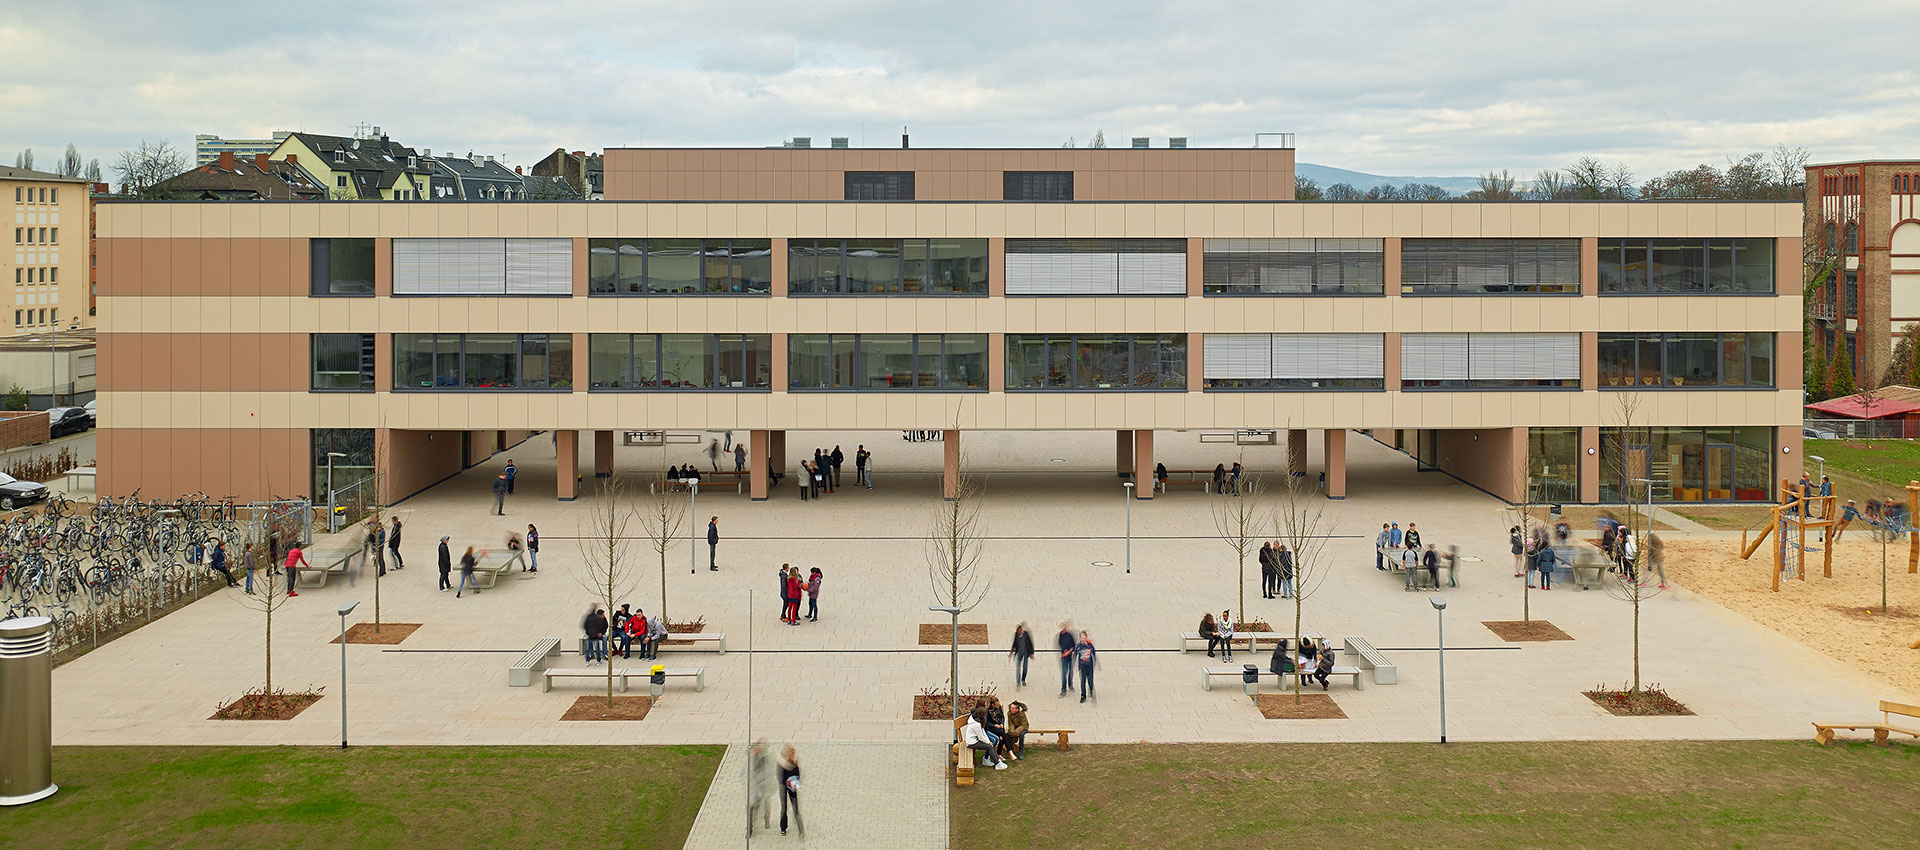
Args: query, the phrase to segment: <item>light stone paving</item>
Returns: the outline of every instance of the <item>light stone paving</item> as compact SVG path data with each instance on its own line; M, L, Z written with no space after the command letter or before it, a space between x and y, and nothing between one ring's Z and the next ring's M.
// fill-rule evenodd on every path
M1447 714L1450 740L1806 737L1810 720L1853 717L1898 692L1861 674L1831 673L1823 658L1680 588L1642 605L1643 680L1665 686L1699 714L1680 718L1611 718L1578 692L1631 677L1631 607L1603 592L1535 592L1532 610L1578 639L1547 644L1503 644L1478 621L1519 618L1521 602L1505 543L1509 516L1495 500L1357 434L1350 439L1349 499L1325 503L1338 535L1327 547L1334 569L1307 603L1304 628L1331 636L1364 635L1398 664L1400 684L1333 691L1349 720L1265 722L1231 681L1199 689L1204 653L1176 654L1176 633L1194 629L1202 612L1238 606L1231 552L1212 535L1211 497L1184 490L1132 506L1132 574L1125 573L1124 505L1109 433L967 433L970 467L988 471L987 598L963 621L989 624L992 644L962 653L961 679L1015 693L1005 649L1016 621L1031 623L1044 653L1061 619L1090 630L1103 652L1097 703L1057 698L1058 666L1043 653L1024 692L1035 725L1073 725L1077 742L1431 740L1439 735L1435 616L1425 593L1403 593L1401 580L1373 570L1372 537L1382 521L1417 522L1428 540L1483 560L1466 564L1461 588L1447 590ZM939 444L905 444L897 432L791 433L790 462L835 439L849 455L863 441L878 456L878 485L803 504L790 484L762 504L728 491L700 495L698 523L721 516L721 571L690 570L686 543L671 552L665 579L673 618L701 617L728 636L729 653L665 653L670 665L707 667L705 693L677 681L644 723L559 722L568 703L594 686L570 681L550 692L505 686L505 667L540 637L573 638L590 597L575 578L582 560L574 540L583 504L554 501L553 450L546 434L511 450L523 476L505 519L490 517L488 483L506 454L402 504L408 567L382 583L383 617L425 625L400 647L349 646L351 740L371 744L627 744L746 741L749 702L757 735L809 743L942 742L952 734L946 723L907 720L913 694L946 681L947 651L915 644L917 624L936 622L922 539L938 501ZM57 744L326 744L339 742L337 604L362 599L354 620L371 619L373 584L365 578L303 593L275 616L274 684L325 686L328 698L288 723L209 722L214 706L262 682L261 619L223 591L54 672ZM464 600L437 591L433 548L440 534L493 547L532 520L546 536L541 571ZM826 570L820 624L779 624L772 572L782 562ZM1198 443L1198 432L1159 432L1159 458L1176 469L1232 461L1235 447ZM1279 628L1291 624L1291 605L1259 598L1257 567L1248 566L1247 606ZM633 602L655 612L662 591L658 564L645 564ZM620 448L619 469L660 469L662 449ZM1284 448L1246 447L1248 466L1279 468ZM672 461L705 461L693 445L672 446ZM1308 467L1318 473L1317 434Z
M930 743L796 743L801 770L800 800L806 825L805 844L818 847L917 850L944 850L949 842L945 747ZM748 843L747 745L729 746L684 847L688 850L715 850L745 847L792 847L801 844L797 827L783 837L779 833L780 803L771 793L777 776L767 777L767 829L756 819L754 836ZM781 743L771 741L769 763L770 774Z

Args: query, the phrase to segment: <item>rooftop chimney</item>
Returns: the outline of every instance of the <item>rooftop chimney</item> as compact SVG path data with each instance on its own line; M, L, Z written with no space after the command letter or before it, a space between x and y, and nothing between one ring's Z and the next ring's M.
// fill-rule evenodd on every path
M902 149L910 149L910 142L909 135L905 132L903 127L903 132L901 138Z
M1134 149L1146 149L1150 147L1149 141L1149 137L1132 137L1130 146Z
M268 172L270 169L269 161L270 162L269 154L263 153L259 153L255 155L254 161L257 168L263 172Z
M233 151L220 151L218 162L220 169L224 171L235 171Z
M587 154L583 151L575 151L571 154L576 157L583 157Z
M290 164L297 165L298 161L297 154L289 153L286 157L286 161Z

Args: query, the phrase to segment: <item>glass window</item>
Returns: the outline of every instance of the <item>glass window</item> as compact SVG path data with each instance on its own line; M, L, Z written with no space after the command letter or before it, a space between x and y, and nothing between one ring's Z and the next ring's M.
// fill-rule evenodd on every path
M911 171L849 171L844 173L844 199L848 201L911 201L915 199L915 173Z
M1775 337L1772 333L1683 334L1600 334L1597 341L1600 385L1607 388L1701 388L1773 386L1772 355Z
M465 334L464 341L462 386L471 389L512 389L516 387L519 361L519 344L514 334Z
M1579 479L1579 428L1558 428L1534 427L1528 429L1529 451L1528 455L1530 499L1533 503L1577 502Z
M984 296L987 292L986 239L886 240L789 240L789 294L807 295L818 294L888 295L913 294ZM770 276L770 261L765 274Z
M1579 286L1579 239L1404 239L1402 243L1402 293L1443 295L1577 293Z
M916 370L914 362L914 336L905 334L870 334L861 336L858 347L860 377L859 386L865 389L880 389L933 387L938 385L937 373L922 373Z
M789 334L789 388L795 390L830 389L901 390L985 389L986 335L892 334L853 335Z
M369 296L374 295L374 240L369 238L343 239L310 239L311 263L311 294L316 295L336 295Z
M1774 241L1767 239L1604 239L1599 241L1599 291L1606 294L1634 293L1683 294L1766 293L1774 292L1773 267Z
M944 362L941 371L944 388L984 389L988 387L987 373L988 363L988 334L949 334L942 337L944 345L942 355Z
M346 429L310 429L312 453L313 490L316 500L324 501L328 492L343 490L370 477L374 472L375 444L374 428L350 428ZM331 456L337 452L342 456Z
M589 334L590 390L673 389L767 389L770 385L771 336L766 334L734 335L670 334Z
M1008 171L1003 173L1003 200L1043 202L1074 201L1074 174L1070 171Z
M375 387L374 357L375 338L373 334L333 333L312 335L312 390L327 390L373 391Z
M1088 295L1185 295L1187 291L1187 242L1183 239L1087 239L1010 239L1006 241L1006 293L1015 296Z
M715 383L716 375L708 336L700 334L664 334L659 336L661 341L658 379L662 387L711 389Z
M771 294L771 240L629 239L598 238L589 240L589 285L591 293L632 295Z
M589 334L589 389L628 389L637 388L641 385L634 372L635 361L633 349L634 338L631 334ZM654 342L651 335L643 338L650 347Z
M399 390L441 389L500 390L571 390L572 337L564 334L394 334L394 389Z
M1384 239L1208 239L1204 241L1203 292L1210 295L1231 294L1258 295L1384 295Z
M1006 337L1008 390L1184 390L1186 386L1187 335L1035 335L1011 334Z
M845 244L845 291L850 294L898 293L903 290L901 257L902 251L901 240L848 240Z

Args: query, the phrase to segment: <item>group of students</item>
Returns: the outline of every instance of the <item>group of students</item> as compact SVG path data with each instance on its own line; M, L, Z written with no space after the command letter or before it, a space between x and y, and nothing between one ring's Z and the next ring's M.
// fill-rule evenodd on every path
M1639 582L1640 578L1638 571L1641 561L1638 542L1635 535L1610 512L1603 512L1597 522L1601 533L1600 548L1613 564L1608 571L1619 571L1628 581ZM1664 572L1664 545L1660 538L1649 530L1646 534L1647 563L1654 568L1658 577L1658 588L1667 588Z
M1085 703L1091 698L1097 702L1094 689L1093 673L1098 664L1098 654L1088 632L1082 629L1076 638L1070 622L1062 622L1056 640L1061 670L1061 686L1058 696L1065 697L1074 690L1074 672L1077 667L1080 674L1080 702ZM1034 641L1026 624L1022 621L1016 627L1009 656L1015 663L1016 688L1025 688L1031 659L1036 653Z
M1515 578L1526 577L1528 588L1551 590L1552 573L1557 560L1556 549L1549 543L1547 530L1543 527L1535 527L1530 535L1523 535L1519 526L1512 526L1510 530L1510 548L1515 559ZM1556 534L1564 544L1567 535L1563 530L1556 530ZM1561 523L1561 529L1565 529L1565 523Z
M800 838L805 839L804 822L801 818L799 800L801 770L797 752L791 744L783 747L776 763L778 782L776 793L781 800L780 833L786 836L788 827L788 812L790 807ZM766 797L766 781L769 776L769 746L763 737L754 743L749 752L750 768L750 809L748 815L748 833L750 838L754 828L753 822L757 814L762 828L770 828L770 809Z
M846 458L839 445L829 452L817 447L811 459L801 461L800 485L801 500L816 499L821 495L834 493L842 484L841 469ZM871 469L871 453L860 444L854 455L856 467L856 484L872 490Z
M1294 594L1294 584L1295 568L1293 552L1278 540L1264 542L1257 554L1263 577L1262 590L1263 598L1291 598Z
M613 651L624 659L632 658L632 646L637 641L640 645L639 659L657 660L660 643L668 636L669 630L664 617L648 617L643 610L634 611L629 604L622 604L610 620L602 607L593 604L583 622L582 626L586 641L584 649L585 663L591 665L608 662L609 648L608 637L610 629L617 649Z
M1328 683L1335 665L1335 656L1329 640L1323 639L1317 642L1309 638L1301 638L1298 655L1289 651L1289 639L1283 638L1278 641L1270 659L1269 670L1282 677L1300 671L1303 685L1307 680L1317 680L1325 691L1329 689Z
M1008 760L1019 760L1024 754L1024 737L1029 728L1026 705L1018 701L1011 702L1003 709L997 697L990 694L976 701L961 731L961 743L969 749L982 752L987 762L997 770L1008 768Z
M818 622L817 601L823 579L823 571L818 567L812 567L809 573L803 580L799 568L784 563L777 572L778 588L783 603L782 607L781 620L789 625L798 625L801 619L800 602L803 597L807 600L808 609L805 619Z

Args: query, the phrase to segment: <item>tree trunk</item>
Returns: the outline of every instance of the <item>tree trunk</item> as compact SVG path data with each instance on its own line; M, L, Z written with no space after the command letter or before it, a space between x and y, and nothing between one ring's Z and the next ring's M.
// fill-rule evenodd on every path
M1639 624L1640 618L1638 574L1633 579L1635 583L1633 595L1633 692L1640 691Z
M1295 667L1294 692L1294 700L1297 705L1300 701L1302 671L1298 666L1298 652L1301 643L1302 599L1300 588L1296 585L1294 597L1296 611L1293 647L1291 651L1295 656L1293 660Z
M1239 616L1242 621L1249 621L1245 604L1245 545L1239 548L1238 571L1239 585L1238 606L1236 610L1240 612Z

